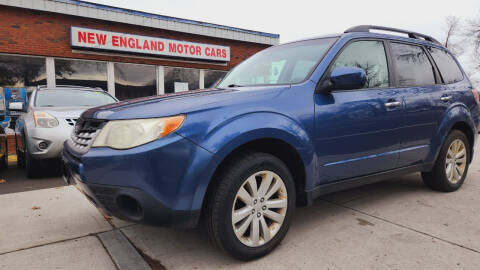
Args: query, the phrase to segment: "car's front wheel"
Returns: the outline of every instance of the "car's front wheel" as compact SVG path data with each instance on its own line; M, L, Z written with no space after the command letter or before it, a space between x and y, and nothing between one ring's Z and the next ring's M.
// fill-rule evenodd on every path
M25 151L24 155L24 159L26 174L28 178L36 178L40 176L42 167L43 167L41 161L38 160L34 158L30 155L29 146L28 148L27 142L24 146Z
M19 148L19 140L18 136L15 136L16 147L17 161L17 168L22 169L26 168L25 167L25 157L24 152L22 152ZM24 141L22 144L23 145L25 145Z
M469 141L465 134L458 130L453 130L447 137L441 149L432 171L422 173L422 177L425 184L432 189L447 192L451 192L460 188L465 180L469 166L469 161L471 157L471 150Z
M6 136L4 141L2 141L0 142L4 144L3 145L2 150L3 148L5 152L0 154L3 154L1 158L0 159L0 170L2 170L7 169L8 165L8 143L6 138Z
M261 153L253 153L247 155L243 155L233 160L224 168L222 173L214 181L215 186L213 191L209 193L206 211L206 225L210 235L217 245L235 257L244 260L248 260L260 257L270 252L281 242L288 230L295 207L295 187L292 176L287 167L281 160L269 154Z

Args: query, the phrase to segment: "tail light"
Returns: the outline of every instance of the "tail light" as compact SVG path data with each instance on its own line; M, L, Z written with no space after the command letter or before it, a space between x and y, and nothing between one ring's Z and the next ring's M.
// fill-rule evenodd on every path
M480 96L479 92L475 89L472 89L472 91L476 102L480 107Z

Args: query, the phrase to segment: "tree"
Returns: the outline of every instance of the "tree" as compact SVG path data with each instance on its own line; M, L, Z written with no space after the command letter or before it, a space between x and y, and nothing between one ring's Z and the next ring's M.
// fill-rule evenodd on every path
M467 20L467 25L465 34L470 40L473 46L473 50L472 59L474 64L477 71L480 71L480 12L477 18Z
M445 18L445 33L446 31L445 38L443 44L448 49L454 54L458 56L464 53L464 49L463 45L465 41L461 32L460 33L460 28L462 27L460 18L456 16L449 16Z
M472 52L469 54L470 60L470 67L469 76L473 83L476 87L480 87L480 11L475 18L469 19L466 22L465 30L463 34L468 42L468 46L472 48Z

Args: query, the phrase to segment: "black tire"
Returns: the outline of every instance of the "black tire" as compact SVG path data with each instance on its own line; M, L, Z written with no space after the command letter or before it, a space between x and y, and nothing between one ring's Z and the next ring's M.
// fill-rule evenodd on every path
M42 163L41 161L31 157L29 153L28 146L26 143L24 147L25 151L25 166L26 174L27 178L37 178L41 175Z
M23 152L18 149L18 136L15 136L16 145L17 163L17 168L22 169L26 168L25 167L25 157L24 152Z
M451 192L455 191L460 188L463 184L467 175L470 161L471 159L471 148L470 143L468 139L464 133L458 130L452 130L446 139L440 151L436 161L433 168L431 172L422 172L422 178L426 186L434 190L438 191L447 192ZM456 140L461 140L466 148L466 158L467 160L463 174L461 178L458 182L454 183L448 180L447 174L445 169L446 165L447 153L451 144Z
M3 154L2 158L0 160L0 170L6 170L8 167L8 144L6 136L5 139L2 143L5 145L1 148L5 149L5 153L0 153L1 154Z
M295 200L295 187L293 179L286 165L279 159L272 155L264 153L252 153L239 156L224 166L221 173L213 181L213 189L207 195L204 215L206 228L211 238L219 247L227 252L232 256L241 260L251 260L265 255L272 251L281 241L288 231L296 205ZM232 208L237 192L244 183L247 178L258 172L269 170L280 177L284 184L288 195L286 212L283 221L275 235L267 242L262 245L254 247L247 246L240 241L235 234L232 223Z

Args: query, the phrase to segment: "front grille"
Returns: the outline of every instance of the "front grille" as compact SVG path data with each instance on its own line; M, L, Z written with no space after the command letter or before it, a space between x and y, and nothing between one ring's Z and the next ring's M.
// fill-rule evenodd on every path
M116 188L105 187L95 186L89 186L89 187L95 196L102 206L106 208L107 210L111 212L115 212L116 210L116 206L114 197L117 190Z
M65 121L66 121L68 125L73 126L75 126L75 124L77 120L77 118L66 118Z
M106 122L105 120L91 119L81 119L81 118L76 121L75 127L73 131L71 136L71 140L68 140L69 145L77 151L81 153L87 152L93 142L94 139L103 126Z

